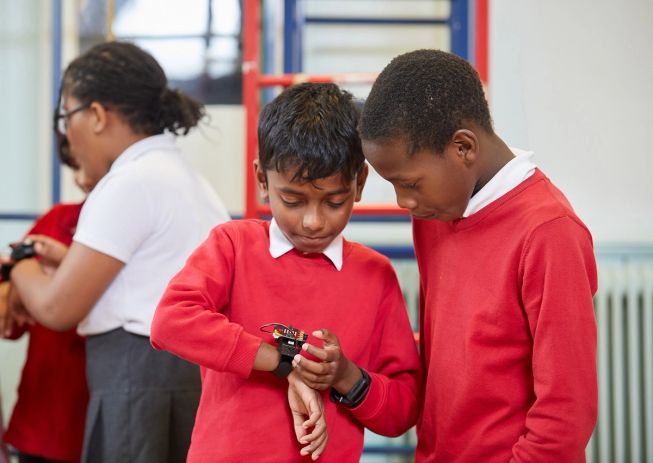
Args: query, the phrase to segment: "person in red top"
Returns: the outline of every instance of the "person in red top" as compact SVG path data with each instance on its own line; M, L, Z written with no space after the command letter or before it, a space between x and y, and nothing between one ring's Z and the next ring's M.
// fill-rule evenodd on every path
M7 309L8 299L1 300L3 317L0 335L7 339L17 339L29 332L29 341L26 359L18 389L18 395L4 439L18 451L19 463L75 462L80 460L88 395L85 373L85 341L73 329L61 332L53 331L37 323L27 324L14 323L12 311ZM77 204L58 204L39 218L28 233L28 238L36 235L54 245L58 243L60 247L70 246L83 203ZM87 194L94 185L77 167L67 155L67 151L62 151L62 162L75 170L75 181ZM2 282L10 293L10 282ZM13 303L20 303L14 299Z
M367 172L356 129L358 117L351 95L332 84L301 84L286 90L262 110L259 125L259 158L255 163L256 177L263 195L270 203L273 221L249 220L234 221L216 227L169 284L155 312L151 337L153 346L170 351L202 366L203 389L188 457L189 462L232 462L244 458L258 462L293 462L319 458L325 462L358 462L362 453L364 428L389 436L398 436L415 424L418 413L418 356L398 280L387 258L359 244L345 240L341 234L350 217L354 203L360 199ZM306 430L302 429L303 413L298 408L292 389L296 383L311 385L321 391L329 445L320 437L305 445ZM300 357L278 351L273 336L260 329L268 323L290 325L309 334L310 348ZM324 369L314 374L310 371L316 364Z
M408 209L413 217L414 243L421 281L420 326L420 351L426 372L425 399L417 431L416 462L581 462L597 418L596 330L592 299L597 287L597 274L591 235L563 195L530 160L531 153L509 148L494 132L479 75L464 59L437 50L420 50L397 56L378 77L365 104L360 125L363 150L368 161L379 174L393 184L399 206Z

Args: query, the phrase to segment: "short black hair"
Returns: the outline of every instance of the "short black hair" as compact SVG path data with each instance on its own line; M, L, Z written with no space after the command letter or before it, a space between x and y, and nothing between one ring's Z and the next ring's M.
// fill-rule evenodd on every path
M364 105L359 128L363 140L378 141L404 138L408 144L409 154L425 149L433 150L438 153L442 153L456 131L463 127L465 122L474 123L493 134L491 117L480 79L474 68L465 60L455 55L438 50L422 49L403 54L394 58L378 76Z
M345 182L355 179L365 162L357 129L359 112L354 103L352 95L333 84L302 83L286 89L264 108L260 115L258 130L259 156L260 167L264 170L274 170L281 172L295 171L293 180L311 181L340 174Z
M205 113L203 105L181 92L168 88L168 80L162 68L152 55L132 43L111 41L96 45L70 63L64 73L60 93L72 95L83 104L89 104L96 101L118 112L134 131L147 135L159 134L167 130L175 134L179 132L185 134L201 120Z

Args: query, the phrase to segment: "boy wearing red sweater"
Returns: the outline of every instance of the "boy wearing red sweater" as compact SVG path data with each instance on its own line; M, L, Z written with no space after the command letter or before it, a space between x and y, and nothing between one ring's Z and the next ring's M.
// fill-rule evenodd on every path
M302 84L288 89L262 110L259 125L259 157L254 166L259 187L271 206L272 222L256 220L233 221L216 227L170 282L154 315L151 343L202 366L203 389L188 457L189 462L234 462L244 457L257 462L291 462L320 457L322 462L358 462L362 451L364 427L385 435L399 435L415 424L417 417L417 379L419 361L400 288L388 259L368 248L344 239L341 234L349 219L354 203L360 199L367 172L357 131L358 113L348 93L331 84ZM304 356L293 358L298 352L279 351L273 336L260 328L271 323L291 325L308 333L311 346ZM316 345L315 339L324 341L323 349ZM330 445L326 443L325 420Z
M480 80L472 67L463 59L442 51L419 50L396 57L383 71L373 86L362 113L360 128L365 156L374 169L394 186L399 206L410 210L421 284L420 335L422 361L426 369L424 408L418 424L417 462L583 462L585 448L594 427L597 413L596 330L592 301L598 283L591 235L563 195L530 160L531 153L510 149L494 132Z

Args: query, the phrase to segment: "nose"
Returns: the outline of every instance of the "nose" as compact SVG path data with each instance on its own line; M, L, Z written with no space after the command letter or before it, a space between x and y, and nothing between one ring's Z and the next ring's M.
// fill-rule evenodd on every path
M415 209L417 206L417 202L414 198L397 188L395 188L396 197L397 203L400 208L411 210Z
M320 210L320 208L316 206L317 207L308 207L305 212L302 219L302 224L303 228L309 231L314 232L321 230L324 226L325 221L323 215Z

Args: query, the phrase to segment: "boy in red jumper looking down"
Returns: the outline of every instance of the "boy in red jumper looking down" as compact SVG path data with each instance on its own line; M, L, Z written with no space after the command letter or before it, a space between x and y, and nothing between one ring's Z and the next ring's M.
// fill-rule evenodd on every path
M420 322L420 351L426 371L424 407L418 425L417 462L583 462L584 450L594 427L597 413L596 330L592 300L598 284L591 234L574 212L566 198L530 160L532 153L509 148L494 132L480 80L472 67L463 59L442 51L419 50L396 57L379 75L363 108L360 127L364 155L376 171L394 186L399 206L410 210L421 285Z
M310 457L326 462L357 462L361 457L364 427L382 435L399 436L417 422L419 359L396 275L388 259L367 247L345 240L341 234L349 219L354 203L360 200L367 172L357 131L358 113L349 94L332 84L303 84L287 89L261 111L259 126L259 157L254 166L259 187L270 204L273 221L243 220L217 226L169 284L154 315L151 340L155 347L170 351L202 366L203 389L188 457L189 462L232 462L244 457L255 462L304 461ZM313 364L320 366L319 377L304 371L311 390L292 367L293 353L280 354L272 335L260 329L269 322L290 325L309 333ZM324 348L319 348L313 338L324 340ZM307 356L299 364L309 366ZM325 421L329 443L326 447Z

